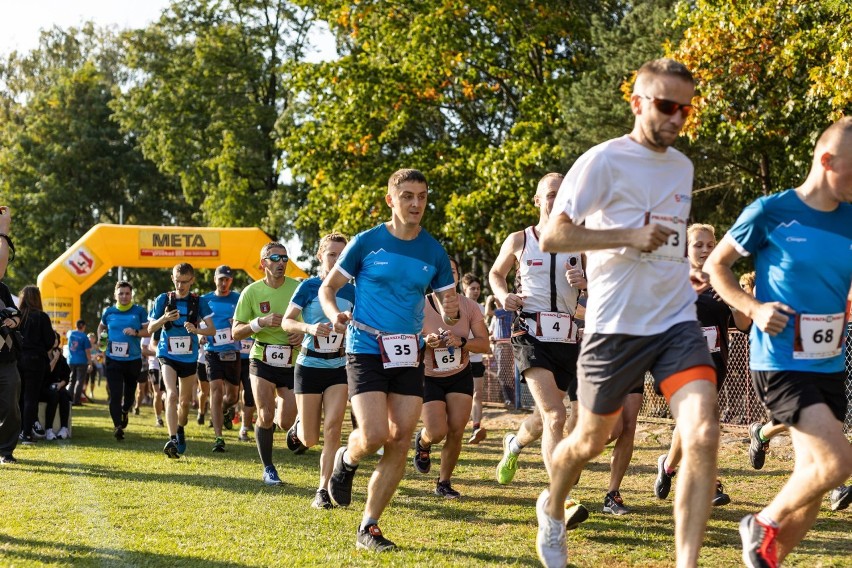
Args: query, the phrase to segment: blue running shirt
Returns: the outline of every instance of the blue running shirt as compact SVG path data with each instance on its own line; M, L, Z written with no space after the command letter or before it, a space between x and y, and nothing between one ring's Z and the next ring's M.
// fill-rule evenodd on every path
M177 320L173 321L170 330L163 327L157 347L157 356L171 359L176 361L188 363L196 363L198 358L198 337L194 334L189 334L184 327L188 310L188 303L187 298L176 298L176 305L180 316ZM149 315L149 320L155 320L163 316L168 299L168 293L162 293L156 298ZM211 315L211 309L207 302L199 298L199 321L195 324L200 326L201 320ZM184 344L173 341L182 338L188 338L189 344ZM171 337L173 350L169 351Z
M240 351L240 342L232 339L231 330L233 317L239 297L239 293L231 291L227 296L220 296L214 291L203 295L199 301L208 303L212 312L212 321L217 331L215 335L207 337L206 351L213 352Z
M101 323L107 328L108 340L105 356L115 360L137 360L142 358L139 337L125 335L123 330L129 327L138 330L147 328L148 319L146 310L141 306L134 304L128 310L122 311L115 306L111 306L105 309L101 318Z
M418 334L422 331L425 294L430 287L438 293L455 287L450 263L446 251L427 231L421 229L417 237L410 241L396 238L381 224L354 237L344 249L336 267L346 278L355 279L355 304L353 316L356 321L387 333ZM347 332L346 352L356 354L380 354L377 337L350 324Z
M741 255L755 254L756 284L756 298L762 302L780 301L794 309L800 318L791 317L784 331L773 338L752 325L751 338L751 369L761 371L804 371L824 373L844 371L843 345L846 326L841 322L808 322L807 315L847 314L847 299L852 281L852 204L842 203L832 212L818 211L806 205L792 189L783 192L758 199L745 209L726 236ZM838 345L841 349L838 355L813 357L807 353L836 349Z
M291 300L290 304L300 309L302 319L306 324L325 323L329 322L321 307L318 296L318 291L323 279L314 277L302 282L296 290ZM327 359L306 355L310 350L315 350L314 336L305 334L302 344L302 349L297 358L297 364L308 367L325 368L338 368L344 366L346 362L345 357ZM355 288L352 284L348 283L337 291L336 298L338 310L343 311L352 310L355 300Z

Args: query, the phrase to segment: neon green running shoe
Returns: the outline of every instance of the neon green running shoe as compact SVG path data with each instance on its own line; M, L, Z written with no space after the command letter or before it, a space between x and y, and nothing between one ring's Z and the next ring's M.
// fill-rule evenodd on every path
M496 476L499 484L507 484L511 482L517 470L517 464L518 454L512 453L510 449L510 444L515 437L513 433L509 433L504 436L503 443L503 455L496 468Z
M569 497L564 504L565 514L566 530L574 530L583 522L588 519L589 515L588 509L579 502L574 500Z

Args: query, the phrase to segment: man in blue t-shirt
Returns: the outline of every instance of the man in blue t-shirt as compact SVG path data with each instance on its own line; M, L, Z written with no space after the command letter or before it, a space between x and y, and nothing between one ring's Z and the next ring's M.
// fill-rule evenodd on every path
M852 170L852 117L845 117L832 125L818 138L809 175L801 186L759 199L746 208L704 265L713 286L725 302L754 319L750 341L752 379L755 389L772 414L773 420L790 428L796 462L788 482L765 509L743 518L740 524L744 560L748 566L776 566L799 543L814 522L824 495L852 475L852 450L842 430L846 412L844 347L852 276ZM756 297L739 288L731 267L738 258L754 254Z
M238 401L241 372L240 351L240 342L233 339L231 328L235 310L240 294L231 291L233 276L231 268L225 264L216 268L214 276L217 289L202 296L201 300L208 303L212 311L212 320L215 327L215 334L207 341L206 352L206 363L211 399L210 406L215 438L213 452L225 452L225 444L222 432L223 425L229 430L233 428L234 409Z
M359 427L352 432L346 445L336 453L329 489L332 500L340 506L350 505L352 481L360 460L385 447L369 485L365 511L357 533L356 547L380 552L394 549L396 544L383 537L377 521L394 493L404 473L408 448L422 407L424 372L421 334L426 290L431 287L438 297L444 319L448 326L457 322L459 301L448 256L442 246L419 225L427 205L428 184L422 173L411 168L396 171L389 179L386 201L392 212L391 220L359 234L346 246L336 266L325 279L318 292L323 310L338 332L346 332L347 371L350 399ZM353 311L339 311L335 293L353 278L355 282L355 306Z
M161 294L155 300L149 315L148 331L153 334L161 330L156 350L161 366L161 376L166 388L166 420L170 437L163 450L167 457L175 459L186 451L186 441L184 428L187 423L193 394L197 385L197 364L199 344L196 335L212 336L216 331L212 319L212 314L209 304L190 291L195 279L193 267L187 263L180 263L173 268L172 275L175 291ZM200 327L202 320L205 325Z
M68 360L69 366L71 370L71 382L69 388L72 394L72 404L79 405L82 401L88 366L92 363L91 354L91 343L86 333L86 322L81 319L76 322L76 329L72 330L67 333L67 339L69 355Z

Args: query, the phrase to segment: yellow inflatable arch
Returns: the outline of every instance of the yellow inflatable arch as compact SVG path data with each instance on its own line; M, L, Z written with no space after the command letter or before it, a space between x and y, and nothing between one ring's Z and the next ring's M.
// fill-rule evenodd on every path
M263 278L264 274L260 267L259 254L261 247L270 241L269 235L257 228L204 228L98 224L93 227L70 248L39 275L37 283L42 295L45 310L51 317L55 329L63 336L80 317L80 296L112 268L118 266L133 268L170 268L181 262L188 262L195 268L214 268L225 263L233 269L243 269L254 281ZM290 260L285 273L291 277L307 277L306 273Z

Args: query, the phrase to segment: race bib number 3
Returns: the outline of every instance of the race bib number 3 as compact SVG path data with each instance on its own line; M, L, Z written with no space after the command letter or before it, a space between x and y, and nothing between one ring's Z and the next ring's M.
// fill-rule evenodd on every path
M641 253L641 260L658 260L681 263L685 263L687 259L686 250L686 219L671 215L663 215L650 212L646 214L646 225L653 223L663 226L674 231L669 237L667 242L652 252L645 252Z
M320 353L334 353L339 351L343 342L344 334L333 333L328 336L314 336L313 343L313 350Z
M263 362L274 367L291 367L291 355L292 351L290 346L276 345L268 345L264 347L263 356Z
M215 346L219 346L233 343L231 328L225 328L221 329L217 329L213 337L213 343Z
M435 348L433 351L433 356L434 370L439 371L450 371L459 369L462 365L462 348L456 348L451 349L447 348Z
M179 337L168 337L168 353L176 355L187 355L192 354L192 341L190 336L183 336Z
M707 327L702 327L703 334L707 343L709 351L712 353L720 352L721 348L720 343L719 328L715 326L709 326Z
M576 328L574 327L573 318L568 314L553 312L539 312L536 317L536 324L535 337L542 342L551 342L576 343Z
M417 367L419 364L419 342L417 336L412 334L397 334L393 335L383 335L378 338L380 351L384 368L387 369L401 367Z
M110 342L110 355L113 357L126 357L130 354L128 353L129 343L125 342Z
M834 314L797 314L795 321L795 334L793 354L793 359L822 359L833 358L841 355L843 346L844 313Z

